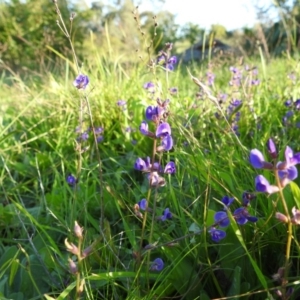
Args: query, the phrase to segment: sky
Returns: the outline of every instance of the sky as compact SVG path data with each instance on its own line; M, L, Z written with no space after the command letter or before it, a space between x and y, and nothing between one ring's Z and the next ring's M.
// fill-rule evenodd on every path
M258 2L260 7L268 7L272 4L272 0L165 0L165 4L161 4L159 1L143 0L133 2L136 3L142 2L139 6L139 11L148 10L160 11L165 10L169 11L176 16L176 22L181 25L190 22L197 24L202 28L210 29L212 24L219 24L224 26L228 30L239 29L246 26L251 27L257 22L256 11L253 4ZM274 9L269 17L276 19L277 14ZM156 2L155 6L151 3Z

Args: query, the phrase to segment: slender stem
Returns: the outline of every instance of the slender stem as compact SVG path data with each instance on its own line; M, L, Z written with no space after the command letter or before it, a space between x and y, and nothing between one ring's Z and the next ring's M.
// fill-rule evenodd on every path
M283 296L282 299L285 299L286 290L286 286L288 282L289 265L290 257L291 246L292 236L292 224L289 212L283 193L283 187L282 187L278 173L278 172L274 167L275 179L276 177L277 186L279 187L279 191L280 197L287 219L287 234L286 251L284 269L284 276L282 284L283 290L282 288L282 292Z

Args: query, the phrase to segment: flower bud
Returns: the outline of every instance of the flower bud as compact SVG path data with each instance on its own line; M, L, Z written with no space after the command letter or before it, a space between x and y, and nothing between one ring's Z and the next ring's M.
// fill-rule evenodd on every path
M69 262L69 269L72 274L76 274L78 271L77 265L76 264L73 260L69 258L68 260Z
M75 221L74 232L77 237L81 239L83 236L82 237L83 228L81 228L77 222L78 221Z
M89 246L83 250L82 254L82 258L84 258L88 256L92 251L93 249L93 245L91 245Z
M283 214L279 212L276 212L275 214L275 218L279 220L280 222L284 223L288 223L288 219L287 216L286 216Z
M65 239L65 244L67 251L68 251L77 256L79 255L79 251L77 246L72 243L69 243L67 239Z

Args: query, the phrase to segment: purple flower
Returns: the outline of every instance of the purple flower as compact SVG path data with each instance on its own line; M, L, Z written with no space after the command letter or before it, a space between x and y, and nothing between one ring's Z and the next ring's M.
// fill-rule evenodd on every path
M220 242L220 240L224 239L226 236L226 232L225 232L222 230L217 229L214 227L213 227L209 229L208 232L211 236L212 240L215 242Z
M117 103L118 106L125 106L127 102L124 100L118 100Z
M272 139L269 139L267 142L267 147L269 154L272 159L276 159L278 155L277 156L277 151L276 146Z
M249 159L251 164L254 168L261 169L272 169L273 167L274 166L270 163L265 161L263 154L257 149L252 149L254 150L251 150Z
M88 132L83 132L77 139L78 142L85 141L87 141L89 136L88 137Z
M241 105L242 103L242 101L237 99L233 99L231 102L231 105L235 107L237 107Z
M162 217L161 215L159 219L162 221L166 221L168 219L172 219L172 214L169 209L170 208L166 208L163 212L163 213Z
M270 184L266 178L262 175L258 175L255 179L255 183L256 191L261 192L265 192L269 194L275 193L279 191L279 188L277 186L271 185Z
M79 74L74 81L73 84L77 89L85 89L89 83L89 79L88 76L81 74Z
M100 136L97 137L97 143L101 143L104 139L104 137L100 135Z
M178 88L176 87L171 87L169 90L170 94L172 95L176 95L178 92Z
M155 170L154 172L150 172L147 177L148 177L149 183L151 187L164 186L166 183L165 179L163 177L159 176L159 175Z
M138 202L139 208L142 210L146 210L148 206L148 203L146 199L142 199L142 200Z
M146 90L152 89L156 86L155 85L154 83L150 81L151 82L148 82L143 85L144 89L148 89Z
M166 122L159 124L159 126L157 128L156 133L156 137L163 137L167 135L171 135L171 130L170 125Z
M146 110L146 113L145 114L147 119L151 121L155 121L163 112L163 109L160 108L156 106L148 106Z
M256 195L248 192L246 190L244 193L243 191L242 198L243 202L243 206L248 206L250 202L251 201L256 198Z
M224 203L222 204L225 204L226 208L228 207L233 203L234 199L235 198L230 198L229 196L225 196L220 200Z
M284 104L286 107L290 107L293 103L293 101L289 99L290 100L286 100L284 103Z
M149 163L151 163L147 161L146 163L142 158L137 158L137 159L134 165L134 169L138 170L139 171L148 171L149 169Z
M233 215L236 221L239 225L243 225L247 223L248 221L252 222L256 222L258 219L257 217L251 216L245 207L240 207L234 211Z
M164 267L164 263L162 259L161 258L157 258L151 263L150 270L153 271L158 271L158 272L162 271L162 270Z
M209 86L213 85L215 78L215 74L211 73L213 72L208 71L206 74L207 80L208 87Z
M297 178L298 176L298 171L296 167L295 166L291 166L287 168L282 170L278 170L278 174L280 178L280 180L282 187L284 187L293 180Z
M293 224L300 225L300 210L298 209L295 208L297 207L293 207L292 210L292 214L293 216L291 220Z
M293 151L288 145L285 150L285 156L287 167L286 165L287 169L289 166L293 166L300 163L300 153L293 154Z
M215 213L214 218L215 224L220 226L221 227L227 227L230 223L227 213L228 212L220 211Z
M160 151L170 151L172 149L173 145L173 140L171 136L172 135L165 135L167 136L163 137L161 145L157 150Z
M142 134L147 136L149 133L148 129L148 125L146 121L142 121L141 125L140 125L139 129Z
M285 115L287 119L288 118L291 118L294 114L294 112L292 111L287 111Z
M174 162L173 161L169 161L171 162L168 162L166 166L165 165L164 173L167 174L174 174L176 171L176 167Z
M294 105L296 110L300 110L300 99L297 99L294 103Z
M102 127L96 127L95 126L94 131L96 135L101 134L104 130L104 128Z
M70 174L70 175L67 176L66 180L69 186L73 186L72 187L76 185L77 181L75 177L74 176Z

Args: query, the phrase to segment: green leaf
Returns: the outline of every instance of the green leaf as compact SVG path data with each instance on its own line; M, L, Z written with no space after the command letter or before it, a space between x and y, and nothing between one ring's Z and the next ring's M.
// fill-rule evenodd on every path
M18 270L19 266L19 261L18 259L14 259L11 264L9 279L9 285L10 287L13 283L15 278L15 276Z
M295 202L298 209L300 209L300 189L298 185L294 182L292 182L294 181L290 182L290 186L294 199Z
M241 268L238 266L236 266L234 270L234 274L232 279L232 283L230 288L227 294L227 297L239 295L240 294L240 290L241 282L240 283L241 277ZM238 299L240 298L236 298L234 299Z

